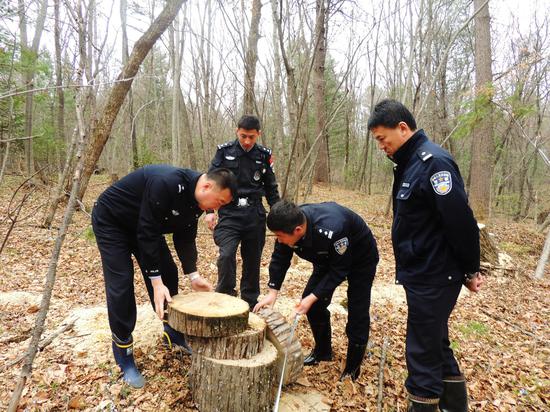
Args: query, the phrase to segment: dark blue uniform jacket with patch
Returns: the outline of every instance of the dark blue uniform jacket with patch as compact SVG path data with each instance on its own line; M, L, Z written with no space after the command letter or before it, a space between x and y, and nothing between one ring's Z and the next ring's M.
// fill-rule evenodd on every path
M256 144L247 152L243 150L237 138L235 140L218 145L218 149L211 163L210 170L220 167L224 167L229 169L236 175L238 182L238 193L231 204L223 208L231 208L236 204L239 197L246 197L253 201L261 202L261 197L265 196L270 207L280 199L276 179L273 169L273 159L270 149L260 145Z
M159 276L159 242L163 240L163 234L173 233L174 246L186 274L196 271L197 252L196 245L197 222L203 211L199 207L194 195L197 182L201 174L193 170L177 168L166 165L151 165L136 170L110 186L97 200L107 209L107 218L112 224L137 237L137 245L142 258L144 273L149 276Z
M396 277L398 283L421 283L434 285L462 281L465 273L473 273L479 271L480 257L479 231L465 192L463 181L458 167L449 153L433 142L429 141L423 130L418 130L393 156L392 160L397 164L394 170L393 199L394 216L392 230L392 239L396 263Z
M326 202L317 204L305 204L300 207L306 217L307 224L306 235L292 247L276 242L269 267L269 288L280 290L290 264L293 253L314 264L314 271L318 274L324 274L323 278L317 285L312 293L320 299L328 296L344 281L351 270L359 272L363 270L372 276L379 258L376 242L370 230L362 218L354 212L334 202Z

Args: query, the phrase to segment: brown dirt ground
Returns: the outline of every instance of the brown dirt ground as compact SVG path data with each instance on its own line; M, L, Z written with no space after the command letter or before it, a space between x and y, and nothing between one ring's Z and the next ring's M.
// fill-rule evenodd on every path
M495 411L533 411L550 410L549 327L549 276L548 269L543 280L536 281L531 278L545 238L531 226L495 219L489 226L502 250L511 255L518 270L514 275L488 278L483 291L478 294L465 293L453 313L450 323L452 345L468 381L472 410ZM132 410L137 411L194 410L186 376L190 360L175 351L169 351L160 345L160 326L149 313L146 291L138 271L136 275L136 297L144 312L137 329L149 328L151 332L143 335L146 342L137 343L136 358L149 383L141 390L131 390L121 384L116 368L108 353L108 333L97 338L98 346L79 347L99 326L95 323L83 323L64 334L38 354L31 379L27 383L21 405L23 410ZM381 259L375 283L376 298L373 298L370 349L363 363L362 375L353 387L337 382L346 351L345 311L333 312L333 332L334 360L303 371L306 378L286 389L292 393L318 391L334 411L376 411L379 387L383 386L383 411L405 410L403 381L406 376L404 349L406 306L400 296L400 287L393 284L394 271L390 235L391 218L384 214L388 196L364 194L334 187L316 186L308 201L334 200L360 213L372 229L378 241ZM0 379L0 409L6 408L21 365L12 363L26 350L38 308L56 231L39 228L48 193L40 188L30 196L0 258ZM45 336L54 331L70 316L101 313L105 300L99 255L90 233L88 215L78 212L66 238L58 268L51 309L46 324ZM216 248L205 225L200 223L198 240L200 272L211 281L215 281ZM309 264L300 261L296 269L289 273L281 294L290 302L298 299L309 274ZM19 184L15 178L9 177L0 189L0 245L10 225L7 216L11 196ZM89 205L106 186L106 177L94 176L84 203ZM306 321L302 319L297 330L305 352L312 348L312 339ZM262 262L262 288L266 284L267 268L274 237L268 236ZM384 339L388 340L383 385L379 383L380 360ZM182 292L190 292L187 280L182 277L180 284ZM99 321L106 327L103 314ZM60 214L54 225L60 225ZM280 310L290 312L288 305Z

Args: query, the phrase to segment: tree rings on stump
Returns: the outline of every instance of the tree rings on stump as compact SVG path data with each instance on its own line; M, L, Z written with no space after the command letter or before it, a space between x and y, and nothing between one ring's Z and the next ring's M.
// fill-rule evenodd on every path
M224 294L213 292L193 292L185 295L179 294L172 297L172 301L168 306L168 322L171 327L187 335L202 337L214 337L234 335L242 333L247 328L248 324L249 305L241 299Z
M276 369L278 352L274 345L266 341L262 351L249 359L229 360L216 359L193 353L190 374L190 384L192 389L193 399L198 408L202 412L220 411L235 412L271 411L277 382Z
M248 359L254 356L263 349L266 333L266 325L265 321L254 313L250 313L249 316L247 329L239 334L227 336L210 338L187 335L187 341L194 353L204 356L217 359Z
M267 337L275 346L279 352L278 373L278 377L280 377L286 349L288 345L288 352L286 361L285 372L283 383L285 385L295 382L301 375L303 368L303 362L304 358L300 342L295 331L291 342L288 341L291 330L291 325L287 322L285 317L281 313L277 312L270 308L264 307L257 313L266 321L267 327Z

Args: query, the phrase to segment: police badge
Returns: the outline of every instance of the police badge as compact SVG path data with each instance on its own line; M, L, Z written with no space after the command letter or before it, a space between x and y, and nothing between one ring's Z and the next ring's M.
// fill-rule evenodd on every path
M257 170L254 174L253 178L255 181L259 181L261 177L259 170L258 172Z
M346 251L349 244L348 238L347 237L343 237L345 238L340 239L334 243L334 247L337 253L341 255L343 255Z
M441 195L446 195L451 191L452 187L452 180L450 172L446 171L442 171L436 173L430 177L430 182L436 194Z

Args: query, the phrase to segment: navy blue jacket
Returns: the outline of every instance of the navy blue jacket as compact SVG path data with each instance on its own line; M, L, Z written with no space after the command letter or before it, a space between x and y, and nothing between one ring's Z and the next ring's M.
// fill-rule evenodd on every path
M392 240L396 263L396 277L398 283L420 283L434 285L462 281L465 273L473 273L479 271L480 257L479 230L468 201L460 171L450 154L435 143L429 141L423 130L418 130L407 142L394 153L392 160L397 163L394 171Z
M290 264L293 253L314 264L314 272L324 276L312 292L318 298L328 297L344 281L351 271L370 272L365 275L373 275L379 257L376 242L370 230L362 218L354 212L334 202L326 202L317 204L304 204L299 207L305 215L307 223L306 234L292 248L276 241L269 268L269 288L279 290L283 282Z
M246 197L261 204L261 197L265 196L270 207L280 199L276 179L273 169L273 162L271 149L255 144L248 152L244 151L239 143L238 139L218 145L217 151L211 163L210 170L221 167L228 168L234 173L237 178L238 183L237 194L234 198L232 204L228 205L221 209L222 213L225 208L231 208L237 201L238 197Z
M145 276L156 276L160 274L159 245L164 239L163 234L173 233L174 246L186 274L196 271L197 252L196 245L197 223L202 212L194 196L196 186L201 173L192 170L177 168L166 165L150 165L136 170L119 180L103 192L97 201L107 209L109 216L105 217L113 224L136 237Z

